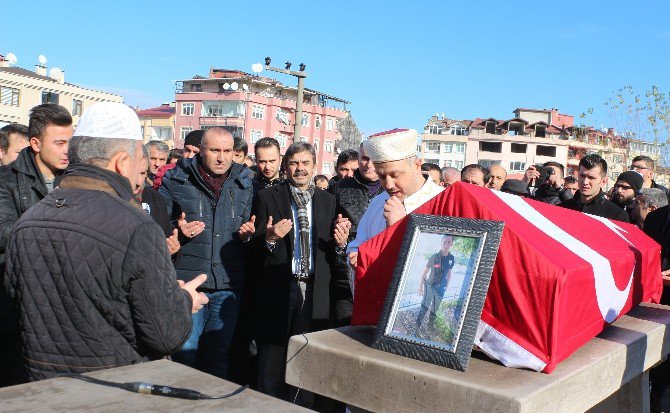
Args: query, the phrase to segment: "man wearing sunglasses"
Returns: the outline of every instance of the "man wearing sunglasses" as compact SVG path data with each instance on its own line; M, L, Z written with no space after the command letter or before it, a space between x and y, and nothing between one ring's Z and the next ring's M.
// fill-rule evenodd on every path
M656 188L661 189L665 192L666 196L669 194L669 189L657 183L653 180L654 168L655 164L653 159L645 155L641 155L634 158L631 163L630 170L640 173L643 177L644 181L642 188Z

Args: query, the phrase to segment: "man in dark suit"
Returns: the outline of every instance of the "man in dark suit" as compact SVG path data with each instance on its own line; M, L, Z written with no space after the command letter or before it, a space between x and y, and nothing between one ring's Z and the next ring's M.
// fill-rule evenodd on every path
M268 395L291 397L282 391L288 341L290 336L329 328L329 291L331 279L330 265L334 262L336 250L345 248L351 222L346 219L336 215L336 205L334 197L325 191L316 190L312 180L315 171L316 155L312 146L304 142L298 142L291 145L286 151L284 163L287 173L287 181L260 191L254 203L251 221L244 225L240 230L246 233L251 225L256 225L251 247L259 265L256 272L255 289L256 340L259 345L260 357L258 389ZM303 400L303 404L310 405L309 396Z

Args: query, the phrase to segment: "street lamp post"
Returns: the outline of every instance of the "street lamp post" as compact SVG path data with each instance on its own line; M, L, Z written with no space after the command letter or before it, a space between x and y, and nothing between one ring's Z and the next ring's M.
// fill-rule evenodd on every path
M265 57L265 69L271 71L290 75L298 78L298 86L295 117L294 128L294 143L296 139L300 139L302 119L302 111L304 88L304 80L307 76L305 69L306 67L302 62L299 67L300 71L294 71L290 70L291 64L290 62L286 62L285 69L271 67L271 57Z

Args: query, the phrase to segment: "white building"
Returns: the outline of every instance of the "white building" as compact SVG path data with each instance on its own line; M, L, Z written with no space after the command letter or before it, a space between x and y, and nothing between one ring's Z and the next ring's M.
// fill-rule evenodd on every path
M0 55L0 123L17 123L28 125L30 109L44 103L52 103L60 105L67 109L73 117L73 125L77 125L81 113L89 106L98 102L123 102L123 97L109 93L85 88L65 82L63 71L52 69L47 77L47 70L45 66L37 65L35 72L18 67L12 67L9 62L4 56Z

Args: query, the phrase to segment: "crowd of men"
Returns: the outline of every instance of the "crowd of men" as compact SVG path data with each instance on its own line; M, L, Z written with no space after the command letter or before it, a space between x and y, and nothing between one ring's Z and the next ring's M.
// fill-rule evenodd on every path
M0 299L0 385L6 385L146 361L165 356L216 376L248 384L265 393L322 409L329 402L286 385L283 380L289 336L350 324L354 290L353 275L359 246L458 181L530 198L554 205L638 225L663 246L663 278L670 284L670 220L667 189L653 181L654 161L642 155L633 159L630 170L619 175L611 191L606 192L608 164L597 154L580 159L578 177L566 176L563 164L552 162L529 167L522 179L509 179L501 165L466 165L462 170L423 163L415 154L417 131L397 129L370 136L357 149L339 153L333 178L317 174L317 157L313 146L304 142L293 142L282 155L278 140L264 137L255 143L251 158L246 142L220 127L194 131L186 135L183 150L172 150L162 141L143 143L137 114L123 104L101 103L86 109L74 131L71 116L62 106L46 104L32 109L28 126L10 125L0 129L0 270L2 285Z

